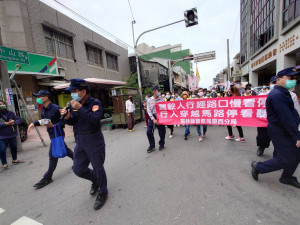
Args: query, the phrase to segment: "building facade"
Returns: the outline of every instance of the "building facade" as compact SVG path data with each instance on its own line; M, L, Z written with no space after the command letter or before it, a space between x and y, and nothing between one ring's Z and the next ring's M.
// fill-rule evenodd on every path
M128 55L128 50L114 42L109 40L58 11L37 0L4 0L0 2L0 24L3 42L6 47L25 51L43 56L50 56L56 59L58 70L57 76L43 76L43 74L18 74L15 79L22 89L27 104L36 109L36 104L32 98L32 93L36 92L40 89L44 89L55 93L52 87L60 83L58 81L65 82L73 78L87 78L89 77L121 81L126 79L130 73Z
M241 81L249 81L254 86L260 86L264 84L268 84L270 78L276 74L279 71L287 67L295 66L300 64L300 0L240 0L240 22L241 26L240 41L240 60L242 73L241 76Z

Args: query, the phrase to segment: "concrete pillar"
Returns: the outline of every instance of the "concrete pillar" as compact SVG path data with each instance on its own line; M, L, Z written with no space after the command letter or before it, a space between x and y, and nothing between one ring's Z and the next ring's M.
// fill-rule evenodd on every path
M253 84L252 85L252 87L254 87L258 86L258 73L253 71L249 71L249 83Z
M278 72L286 68L291 67L295 67L296 65L296 56L294 55L284 55L278 59L277 62L277 69L276 67L277 72Z

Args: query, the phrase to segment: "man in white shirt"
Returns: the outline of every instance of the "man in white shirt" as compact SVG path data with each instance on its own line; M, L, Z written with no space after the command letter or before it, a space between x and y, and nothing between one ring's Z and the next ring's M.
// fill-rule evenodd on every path
M127 122L129 132L133 132L134 131L133 127L134 129L134 118L135 106L133 102L133 98L130 94L126 102L126 106Z

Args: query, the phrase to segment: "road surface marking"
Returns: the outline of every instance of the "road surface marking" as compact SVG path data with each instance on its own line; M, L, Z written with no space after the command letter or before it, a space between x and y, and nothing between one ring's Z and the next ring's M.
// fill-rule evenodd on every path
M1 208L0 209L0 214L4 212L5 212L5 210Z
M42 225L42 224L35 221L27 217L24 216L22 217L16 221L12 224L10 225Z

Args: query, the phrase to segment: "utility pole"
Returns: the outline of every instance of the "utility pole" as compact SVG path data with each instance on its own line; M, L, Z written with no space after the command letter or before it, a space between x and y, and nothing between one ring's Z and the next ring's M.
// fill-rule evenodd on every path
M172 75L173 73L172 66L170 58L168 61L169 75L169 81L170 91L171 93L174 92L173 86Z
M6 96L5 89L7 88L11 90L11 85L8 72L7 66L5 61L1 60L0 61L0 71L1 91L2 97ZM22 150L22 147L20 135L18 125L17 128L17 147L19 151ZM7 109L12 112L16 113L15 110L14 104L10 104L12 105L7 105ZM3 43L1 30L1 26L0 28L0 46L4 46ZM9 99L5 99L6 104L8 100Z
M230 62L229 47L229 39L227 39L227 81L229 81L231 76Z

